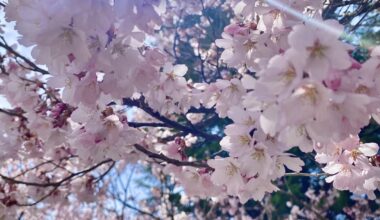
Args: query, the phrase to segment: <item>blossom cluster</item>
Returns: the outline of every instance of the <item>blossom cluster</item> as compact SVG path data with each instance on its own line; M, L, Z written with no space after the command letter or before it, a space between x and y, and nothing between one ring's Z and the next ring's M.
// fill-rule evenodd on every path
M344 29L337 21L321 19L323 1L307 0L276 1L246 0L232 0L227 2L236 15L233 23L225 27L221 37L214 43L222 50L221 59L228 67L238 70L214 81L194 82L187 74L189 69L186 65L177 63L161 49L153 46L152 39L160 38L154 34L163 22L161 18L165 13L165 1L153 0L131 0L119 1L97 0L11 0L5 9L7 21L16 21L15 27L21 35L20 44L33 47L31 53L36 65L26 62L22 65L12 58L5 59L7 74L1 74L0 92L14 109L1 114L0 158L5 165L7 160L21 160L46 158L58 161L68 157L78 157L71 166L84 167L110 159L114 161L124 160L131 163L160 159L170 164L152 164L166 174L173 175L189 196L212 197L222 200L234 195L242 204L251 199L262 200L266 193L277 191L275 181L290 173L301 172L305 162L288 151L296 146L304 153L316 152L316 161L323 164L327 182L332 182L336 189L367 195L372 198L379 185L380 169L374 161L379 149L376 143L361 143L358 137L360 130L369 123L371 117L380 122L380 47L374 48L369 59L363 63L356 62L350 54L354 47L343 41ZM199 139L211 139L219 141L221 148L228 156L210 156L201 163L186 155L186 148L191 147ZM229 118L232 122L225 127L223 138L200 130L205 115L193 113L200 109L214 110L218 118ZM92 177L80 183L89 186L81 191L79 186L76 192L85 201L94 198L85 198L84 194L95 194ZM10 207L27 199L0 195L0 204ZM43 175L26 177L33 183L64 176ZM39 190L27 193L34 201L43 196ZM141 109L127 109L122 105L128 102ZM16 189L7 188L8 194L12 194ZM4 198L12 198L11 203L5 202Z
M287 5L304 17L304 21L290 15L273 5L259 1L242 1L235 4L235 12L241 14L241 21L227 26L223 34L223 38L216 41L217 45L225 49L221 57L228 65L239 69L242 76L228 80L221 80L202 88L203 94L202 104L214 106L220 118L228 116L234 123L227 126L224 131L226 135L220 143L223 150L229 152L230 157L210 160L209 165L215 169L212 179L215 184L225 186L228 195L238 195L241 201L245 202L249 198L262 199L265 192L272 192L277 189L270 182L286 174L284 166L296 172L301 171L303 163L300 159L292 157L287 151L296 145L305 153L317 151L317 162L326 163L325 173L333 175L326 178L328 182L334 181L334 188L367 194L372 198L378 185L378 169L369 158L377 154L378 146L374 143L367 144L351 143L350 149L337 153L336 147L345 149L340 142L348 138L356 137L362 127L368 124L372 114L376 113L379 108L379 58L375 48L370 59L364 63L358 63L349 55L353 47L339 39L343 34L343 26L332 20L322 21L320 15L323 6L315 1L292 1ZM341 155L351 154L360 155L361 160L346 157ZM356 173L345 166L355 166ZM321 147L329 152L320 152Z

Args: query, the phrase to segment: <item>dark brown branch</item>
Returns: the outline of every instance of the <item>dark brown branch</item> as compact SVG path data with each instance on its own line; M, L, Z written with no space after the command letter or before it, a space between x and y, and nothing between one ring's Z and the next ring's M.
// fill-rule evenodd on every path
M65 182L74 178L78 176L82 176L96 169L102 165L114 161L111 159L107 159L93 166L82 171L73 173L62 179L60 181L48 183L26 182L26 181L17 180L14 178L6 176L2 174L0 174L0 177L4 179L4 180L14 184L18 184L25 185L40 187L48 187L52 186L54 187L58 187L64 183Z
M372 10L373 9L369 9L365 12L364 13L358 22L351 28L350 27L350 31L353 31L358 28L360 24L364 21L367 16ZM375 5L372 6L375 7ZM380 6L380 5L378 6L379 8Z
M366 17L369 13L373 12L377 9L380 8L380 1L357 0L350 0L352 1L344 0L334 0L329 3L330 4L325 4L326 7L324 8L323 13L323 18L326 19L338 19L341 24L346 25L352 22L353 19L360 16ZM347 12L352 8L353 6L355 10L350 13ZM344 10L345 8L345 11L341 11Z
M19 216L18 219L19 220L21 220L23 217L25 213L26 212L22 211Z
M112 170L116 163L115 161L112 161L112 163L108 169L102 174L98 177L97 176L97 180L93 183L96 183L100 181Z
M153 219L159 220L160 218L157 217L151 213L144 211L127 203L127 202L122 200L122 199L118 197L120 196L115 196L115 197L118 201L122 203L122 205L135 211L136 211L141 214L149 216Z
M150 107L144 102L144 98L140 98L139 100L125 99L123 101L124 104L130 106L134 106L140 108L153 117L159 120L164 123L167 127L170 127L178 130L183 131L186 133L191 133L197 136L203 137L203 138L215 141L220 141L221 137L217 135L212 135L197 129L194 127L188 127L181 124L175 121L173 121L163 116L159 113L154 110Z
M187 113L207 113L205 114L209 113L213 113L215 112L215 108L206 108L202 106L203 107L198 108L192 107L189 109Z
M32 206L36 205L44 200L50 196L57 190L59 186L55 186L53 189L36 201L32 203L24 203L26 204L20 203L16 205L18 206Z
M25 170L13 177L13 179L14 179L23 175L35 169L37 169L42 166L47 164L51 164L56 165L52 162L54 162L54 160L46 160L48 161L41 162L41 163L34 166ZM59 159L59 163L60 163L65 160L68 160L72 158L74 158L77 156L67 156L69 157L64 157ZM66 170L66 171L70 172L67 170Z
M8 177L1 174L0 175L3 179L14 184L19 184L32 186L41 187L53 187L53 189L36 201L32 203L26 203L24 204L20 203L16 205L19 206L32 206L36 205L44 200L50 196L65 182L74 178L78 176L82 176L96 169L102 165L107 163L112 162L112 164L108 170L99 177L99 180L109 173L109 172L113 167L115 163L113 160L109 159L104 161L103 161L87 169L83 170L79 172L73 173L65 178L57 182L49 183L41 183L27 182L16 180L13 178Z
M10 46L7 43L3 36L0 36L0 38L2 41L2 42L0 41L0 47L2 47L10 53L14 55L15 57L20 59L22 60L30 66L32 68L27 68L30 70L34 71L39 72L42 74L50 74L48 71L43 69L39 67L33 62L15 50Z
M25 116L23 116L21 111L9 109L4 109L0 108L0 112L6 114L10 116L19 117L23 119L26 119Z
M169 136L168 136L164 138L158 138L159 142L164 143L175 140L175 138L180 137L181 137L185 136L189 134L188 132L180 132L173 135Z
M137 128L142 127L166 127L168 126L163 123L146 122L128 122L128 125L131 127Z
M153 159L157 159L164 162L178 166L188 166L200 168L206 168L212 170L214 170L206 163L205 163L197 161L181 161L174 159L168 157L160 153L161 154L155 153L150 151L144 147L138 144L135 144L134 147L139 151L143 153L148 156L148 157Z
M380 8L380 1L375 2L377 3L372 4L369 2L368 2L365 4L360 5L354 12L350 14L345 16L339 21L340 23L345 25L350 23L354 18L358 16L367 14L379 8Z

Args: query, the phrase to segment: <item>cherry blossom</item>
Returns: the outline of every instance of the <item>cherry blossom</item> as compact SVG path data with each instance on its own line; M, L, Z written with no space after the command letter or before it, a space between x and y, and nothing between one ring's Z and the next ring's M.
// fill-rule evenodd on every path
M231 0L217 7L231 13L225 18L232 23L218 31L212 30L215 42L208 42L208 34L198 29L205 28L213 29L213 18L204 15L208 2L185 2L150 0L105 1L101 0L49 0L41 1L11 0L4 7L6 21L15 23L15 28L21 36L16 44L31 47L31 58L18 54L18 47L10 45L1 37L0 46L7 51L1 57L0 93L10 105L9 109L0 108L0 157L2 166L0 170L0 219L8 219L16 213L33 213L22 208L44 202L41 206L58 210L66 208L70 200L87 205L99 199L108 203L109 189L116 188L110 180L114 177L124 178L121 174L124 168L136 164L146 167L155 177L169 186L170 193L153 188L152 193L163 203L154 208L157 212L139 211L150 218L155 218L156 212L176 219L187 219L186 214L164 204L164 200L171 200L176 190L182 190L181 203L192 203L200 199L209 199L218 209L227 199L230 208L223 211L232 215L243 210L238 204L252 200L262 201L268 199L267 195L282 190L280 186L287 175L314 175L303 166L308 163L294 147L300 148L302 155L315 156L315 161L324 165L316 176L322 177L336 189L366 195L373 200L380 185L378 157L379 146L375 143L366 143L358 137L364 127L380 121L380 46L374 47L365 62L355 61L352 50L356 48L345 41L344 26L333 20L322 20L324 1L294 1ZM182 32L180 22L187 19L201 20L202 25L192 25ZM196 62L187 62L185 52L196 57ZM300 208L293 205L292 215ZM193 17L182 17L183 13L190 13ZM194 153L201 148L202 155ZM308 197L315 199L312 191Z
M378 168L373 168L368 158L377 154L379 149L378 145L374 143L369 143L365 144L359 143L359 138L352 136L347 139L339 143L336 143L332 146L325 146L316 157L317 161L328 164L322 169L327 173L332 175L326 178L326 182L333 182L334 187L341 190L349 190L358 193L364 193L373 199L374 197L373 191L374 189L373 185L376 180L376 177Z

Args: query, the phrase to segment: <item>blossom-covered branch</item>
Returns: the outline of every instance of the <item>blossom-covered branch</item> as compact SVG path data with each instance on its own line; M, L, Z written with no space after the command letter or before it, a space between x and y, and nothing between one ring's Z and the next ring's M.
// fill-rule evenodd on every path
M3 34L0 38L0 70L0 92L9 108L0 108L0 203L0 219L12 216L30 216L36 204L43 203L45 209L70 209L70 204L91 204L101 200L97 214L82 218L104 218L106 214L123 219L125 207L149 218L181 218L175 213L187 206L204 206L212 212L194 218L219 218L215 213L227 213L226 218L249 213L240 204L248 204L253 201L264 201L262 216L269 210L270 195L278 196L288 184L284 181L298 176L324 180L337 190L346 190L375 200L380 181L379 146L374 141L361 139L363 130L380 120L380 46L368 47L365 59L356 59L353 52L358 49L345 38L349 35L342 24L353 24L353 17L358 19L357 26L380 6L377 2L294 0L243 0L213 1L136 0L120 1L94 0L12 0L4 7L6 24L12 22L21 36L16 45L31 47L31 55L23 54L7 43ZM131 181L124 182L128 166L144 166L157 181L144 180L140 185L149 185L153 182L160 182L158 189L150 187L155 198L141 203L142 208L129 205L127 192ZM318 218L326 217L314 208L300 202L303 207ZM350 15L330 15L341 9L349 11L352 7L347 2L358 9ZM221 211L226 204L232 207L227 211ZM120 197L117 191L123 191L125 198ZM9 31L0 26L2 32Z

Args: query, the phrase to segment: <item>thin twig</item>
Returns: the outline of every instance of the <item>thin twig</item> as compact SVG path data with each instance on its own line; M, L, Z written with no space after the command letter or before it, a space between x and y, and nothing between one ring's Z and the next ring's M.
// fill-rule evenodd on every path
M293 176L308 177L318 177L327 176L330 174L322 173L286 173L285 176Z
M48 187L50 186L57 187L61 185L65 182L74 178L78 176L82 176L94 170L102 165L114 161L111 159L107 159L87 169L83 170L79 172L73 173L70 175L66 177L61 180L56 182L46 183L28 182L14 179L14 178L6 176L2 174L0 174L0 177L9 182L15 184L27 185L31 186L42 187Z

